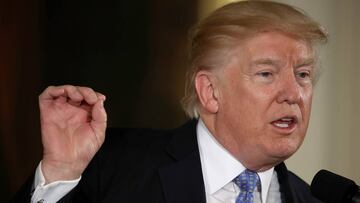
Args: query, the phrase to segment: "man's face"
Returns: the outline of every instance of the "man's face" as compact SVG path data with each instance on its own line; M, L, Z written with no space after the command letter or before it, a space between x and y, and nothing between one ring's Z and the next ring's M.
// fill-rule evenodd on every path
M219 109L216 116L215 129L215 137L237 158L247 167L256 170L266 169L284 160L293 154L300 146L305 136L310 116L313 88L312 80L314 76L314 53L306 43L276 32L260 33L244 42L234 52L228 64L219 71L218 100Z

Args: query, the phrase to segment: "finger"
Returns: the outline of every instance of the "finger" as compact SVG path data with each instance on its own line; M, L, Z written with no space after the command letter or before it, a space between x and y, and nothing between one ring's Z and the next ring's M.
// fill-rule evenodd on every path
M39 99L42 100L51 100L58 97L63 95L65 94L65 90L63 86L49 86L39 95Z
M106 96L98 92L96 92L97 97L101 100L105 101L106 100Z
M93 107L92 112L92 118L91 125L94 131L99 144L100 146L103 142L105 137L105 132L107 124L107 116L106 111L104 107L104 101L100 99L101 100L98 100Z
M84 98L83 96L79 91L77 87L70 85L66 85L64 86L65 92L65 93L68 99L69 99L69 103L80 104L81 102Z
M86 102L87 103L91 105L93 105L99 101L99 99L95 91L92 89L88 87L77 87L77 88L79 92L83 97L83 98Z

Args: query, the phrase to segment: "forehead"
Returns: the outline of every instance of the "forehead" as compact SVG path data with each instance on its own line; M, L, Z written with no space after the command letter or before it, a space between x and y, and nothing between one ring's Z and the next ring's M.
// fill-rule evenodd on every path
M281 33L275 32L268 32L266 33L261 33L243 41L237 48L235 53L239 58L239 55L245 57L250 60L256 60L260 59L265 58L280 60L290 60L295 62L305 60L314 59L314 54L313 47L308 43L302 40L296 39L287 35Z

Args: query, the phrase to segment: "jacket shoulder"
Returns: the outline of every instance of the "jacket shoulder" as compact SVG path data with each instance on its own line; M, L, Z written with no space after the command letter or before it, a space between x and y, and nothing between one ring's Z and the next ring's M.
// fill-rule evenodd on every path
M104 143L100 150L100 154L110 151L111 153L116 152L123 152L127 154L131 151L133 156L138 152L143 155L147 152L155 152L164 151L169 144L174 141L173 139L174 137L193 138L196 127L197 120L190 120L184 124L179 127L172 129L162 129L140 128L108 128L106 132L105 142Z

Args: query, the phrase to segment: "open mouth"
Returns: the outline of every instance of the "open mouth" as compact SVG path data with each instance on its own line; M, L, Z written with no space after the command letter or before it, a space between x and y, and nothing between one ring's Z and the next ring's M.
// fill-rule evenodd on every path
M279 119L272 122L270 123L274 126L281 129L289 129L294 127L297 123L298 122L296 117L283 117Z

